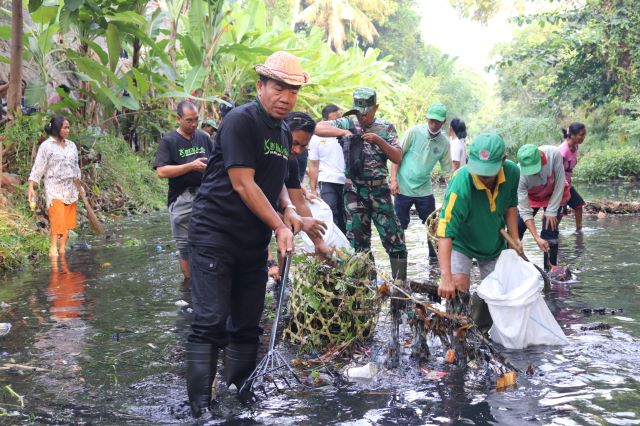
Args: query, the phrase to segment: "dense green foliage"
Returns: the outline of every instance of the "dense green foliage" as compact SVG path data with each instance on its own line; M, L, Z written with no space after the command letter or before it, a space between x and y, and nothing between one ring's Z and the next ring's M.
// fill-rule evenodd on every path
M376 45L381 51L383 56L391 56L393 63L392 69L402 76L406 79L410 79L421 64L427 60L427 56L426 47L420 31L420 24L421 18L416 9L414 0L399 0L398 5L395 11L384 24L377 25L379 35Z
M565 126L574 121L587 122L589 134L586 147L628 141L640 147L638 135L638 94L640 90L640 3L633 0L610 1L606 0L590 0L583 3L553 1L553 7L540 13L515 18L515 22L521 26L513 41L497 48L499 58L494 67L500 78L500 94L504 101L513 103L516 111L533 116L551 117L557 124Z
M92 189L98 196L105 193L103 198L105 202L114 195L108 193L116 190L127 198L124 207L129 212L157 210L165 207L166 203L167 181L159 179L152 167L152 157L143 157L133 154L124 140L108 135L94 136L90 134L79 135L77 141L93 151L100 157L99 168L90 163L82 173L92 173L93 182ZM89 172L88 168L95 171Z
M640 153L636 148L628 147L622 148L613 148L605 150L594 150L590 151L580 159L575 169L573 178L577 181L594 182L601 182L614 179L633 180L640 178Z

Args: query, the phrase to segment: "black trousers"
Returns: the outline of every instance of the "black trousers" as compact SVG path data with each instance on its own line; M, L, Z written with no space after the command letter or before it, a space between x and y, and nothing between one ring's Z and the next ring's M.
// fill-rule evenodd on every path
M548 269L547 258L552 265L558 265L557 261L559 242L559 228L562 217L562 213L560 211L557 216L558 222L555 230L547 229L547 223L546 216L543 216L542 223L542 228L539 234L541 238L549 243L550 247L549 254L545 254L545 268ZM519 238L522 239L527 229L525 223L519 215L518 222ZM539 208L533 208L533 216L535 216L539 210Z
M344 185L342 184L327 182L319 182L320 195L322 199L331 208L333 216L333 221L343 233L346 233L344 199L343 195Z
M214 247L191 246L191 264L192 304L194 311L194 319L188 341L196 343L207 343L222 348L231 342L240 344L257 343L263 331L258 325L263 311L267 278L267 248L256 250L244 251L240 248L227 248L223 249Z

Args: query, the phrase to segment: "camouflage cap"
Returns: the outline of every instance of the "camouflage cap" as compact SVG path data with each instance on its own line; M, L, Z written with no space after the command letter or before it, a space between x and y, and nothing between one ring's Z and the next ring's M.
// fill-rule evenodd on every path
M353 107L352 111L354 110L361 114L366 114L370 108L376 105L376 93L374 89L363 87L355 90L353 94Z

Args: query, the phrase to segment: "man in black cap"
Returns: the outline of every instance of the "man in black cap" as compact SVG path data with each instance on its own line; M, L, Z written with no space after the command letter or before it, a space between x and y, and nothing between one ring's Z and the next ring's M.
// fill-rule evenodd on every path
M224 119L220 127L216 143L194 203L190 230L193 309L195 316L186 346L187 386L192 415L199 418L210 405L212 384L215 376L219 349L224 348L226 385L235 384L241 401L251 401L254 397L247 385L241 393L245 381L255 368L259 338L262 333L259 322L263 310L267 275L267 249L274 230L279 252L283 255L293 250L293 234L301 230L302 222L289 198L284 184L292 143L291 133L283 121L295 105L299 88L308 82L308 75L303 72L298 58L286 52L276 52L255 68L261 79L257 83L258 96L254 101L233 109Z

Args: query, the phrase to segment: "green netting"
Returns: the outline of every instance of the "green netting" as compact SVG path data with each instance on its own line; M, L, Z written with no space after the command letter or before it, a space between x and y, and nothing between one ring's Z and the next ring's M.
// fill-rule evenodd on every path
M296 267L293 276L292 292L289 301L290 322L284 333L285 340L301 346L301 352L320 351L350 341L363 341L372 336L376 326L381 304L375 285L370 284L369 279L373 264L367 253L362 253L338 262L322 262L312 258L297 258L295 263Z

